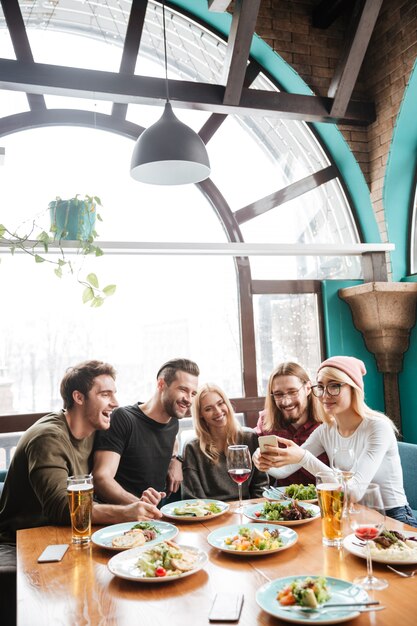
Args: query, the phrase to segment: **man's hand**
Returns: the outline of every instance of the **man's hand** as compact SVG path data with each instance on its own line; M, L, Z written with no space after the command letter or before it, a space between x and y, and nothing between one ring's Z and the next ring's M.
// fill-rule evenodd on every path
M253 461L256 467L261 471L267 471L272 468L279 468L291 464L298 464L304 456L304 450L291 440L286 439L282 437L277 437L278 442L285 445L285 447L281 447L270 445L265 446L265 452L261 453L259 447L255 452L253 456Z
M134 503L120 507L123 513L122 516L125 521L142 521L147 520L158 519L162 518L162 514L159 509L155 506L146 502L139 501Z
M178 491L181 485L182 479L183 481L182 463L175 458L172 458L169 465L168 469L167 480L167 496Z
M140 501L157 506L163 497L164 498L166 495L166 493L157 491L153 488L151 487L143 491L141 498L140 496Z

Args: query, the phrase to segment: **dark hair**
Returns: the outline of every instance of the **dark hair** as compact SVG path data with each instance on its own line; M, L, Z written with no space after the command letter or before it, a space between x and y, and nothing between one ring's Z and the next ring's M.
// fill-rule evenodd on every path
M181 371L185 372L194 376L199 376L200 372L198 365L194 362L190 360L182 358L176 358L168 361L162 365L158 371L156 378L158 379L162 377L165 381L168 387L175 380L177 371Z
M60 389L60 393L64 403L64 409L70 409L74 406L73 392L78 391L86 397L94 384L94 379L101 375L106 375L111 376L114 380L116 377L116 371L111 365L102 361L91 360L85 361L75 366L68 368L61 382Z

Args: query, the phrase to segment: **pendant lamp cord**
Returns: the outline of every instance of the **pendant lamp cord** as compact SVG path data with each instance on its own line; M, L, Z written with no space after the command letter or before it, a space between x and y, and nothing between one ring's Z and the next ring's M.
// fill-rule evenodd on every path
M166 31L165 8L165 0L163 0L162 5L163 28L163 32L164 54L165 75L166 97L166 101L169 102L169 92L168 81L167 58L167 52Z

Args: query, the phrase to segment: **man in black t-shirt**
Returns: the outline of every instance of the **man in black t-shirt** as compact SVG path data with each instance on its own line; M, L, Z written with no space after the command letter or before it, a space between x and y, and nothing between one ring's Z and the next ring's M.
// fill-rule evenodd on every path
M123 504L136 501L148 487L152 487L158 492L159 496L152 495L152 504L158 504L161 498L178 490L182 480L182 460L176 454L176 437L179 428L178 420L190 415L191 400L197 393L199 369L195 363L187 359L173 359L164 364L157 373L157 384L153 396L146 402L119 408L112 412L110 428L104 432L97 433L94 448L94 462L93 469L95 493L103 502Z

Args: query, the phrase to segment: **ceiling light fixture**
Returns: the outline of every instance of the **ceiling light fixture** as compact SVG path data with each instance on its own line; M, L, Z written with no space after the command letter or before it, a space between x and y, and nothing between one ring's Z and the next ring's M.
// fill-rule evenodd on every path
M175 185L196 183L206 179L210 174L210 165L206 147L200 136L176 117L172 109L169 99L169 94L167 64L167 52L165 14L165 0L162 3L164 55L166 94L166 101L163 115L157 122L145 130L139 137L135 145L131 162L131 176L140 182L162 185Z

